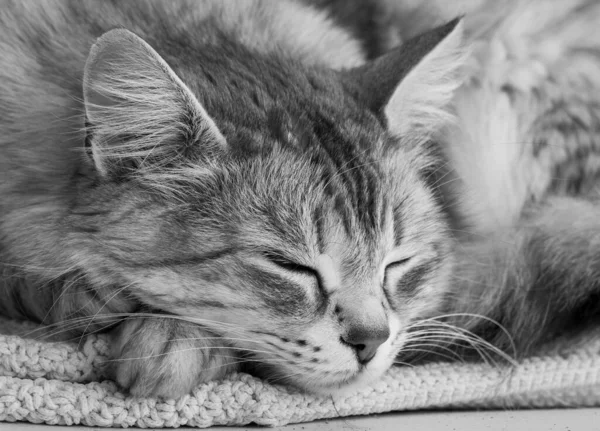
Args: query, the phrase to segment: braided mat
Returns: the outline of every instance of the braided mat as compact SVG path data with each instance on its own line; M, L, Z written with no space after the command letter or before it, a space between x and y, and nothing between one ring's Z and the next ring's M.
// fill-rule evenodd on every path
M273 426L337 417L407 410L445 408L514 408L600 406L600 326L579 335L559 340L513 368L502 369L484 364L441 363L392 369L377 383L356 393L333 398L307 395L282 387L270 385L247 374L233 374L228 379L201 385L190 394L178 400L135 399L122 394L113 382L102 379L102 371L107 351L106 339L102 336L91 336L78 348L76 343L38 341L15 335L31 329L30 325L0 319L0 421L26 421L36 423L118 427L142 427L147 428L255 424Z

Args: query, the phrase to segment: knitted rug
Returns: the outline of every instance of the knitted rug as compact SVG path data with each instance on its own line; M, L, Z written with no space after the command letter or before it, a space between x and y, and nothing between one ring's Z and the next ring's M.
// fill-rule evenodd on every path
M448 408L514 408L600 406L600 325L580 334L560 339L540 351L538 355L524 360L515 367L500 368L483 363L434 363L418 366L393 368L378 382L356 393L335 397L323 397L304 394L285 387L270 385L247 374L233 374L224 380L200 385L192 393L177 400L135 399L122 394L113 382L102 379L102 371L107 352L106 337L92 334L80 347L76 343L46 342L20 336L32 328L29 324L0 320L0 421L26 421L36 423L118 427L139 427L150 428L191 426L203 428L218 425L243 425L252 423L269 426L311 421L318 419L406 410Z

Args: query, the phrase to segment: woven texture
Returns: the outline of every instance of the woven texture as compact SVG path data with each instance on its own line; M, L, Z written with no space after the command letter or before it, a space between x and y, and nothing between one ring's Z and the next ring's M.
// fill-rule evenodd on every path
M192 394L176 400L133 399L122 394L113 382L102 380L103 363L106 359L107 345L104 336L90 336L84 344L39 341L17 335L31 329L27 325L0 319L0 391L0 420L55 424L78 424L91 426L156 428L163 427L259 424L273 426L344 416L407 410L442 408L517 408L583 406L600 406L600 327L595 327L580 335L559 340L512 369L501 369L485 364L442 363L392 369L376 384L359 392L334 398L311 396L268 384L247 374L235 374L224 380L201 385Z

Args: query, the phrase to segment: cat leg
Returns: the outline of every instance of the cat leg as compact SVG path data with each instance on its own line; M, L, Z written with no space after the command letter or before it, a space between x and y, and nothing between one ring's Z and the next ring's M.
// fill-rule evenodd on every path
M174 398L190 393L192 389L200 383L220 378L238 368L239 360L232 349L226 346L223 340L198 325L167 317L141 317L123 321L112 333L111 354L113 360L109 369L109 375L122 387L128 390L133 396Z

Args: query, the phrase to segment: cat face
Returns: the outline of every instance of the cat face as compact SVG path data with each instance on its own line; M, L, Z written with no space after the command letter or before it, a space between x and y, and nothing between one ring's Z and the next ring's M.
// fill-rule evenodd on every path
M146 42L123 30L109 32L93 47L86 69L84 87L91 153L97 179L79 200L78 212L103 216L72 221L95 225L84 234L79 230L75 240L84 251L87 277L98 283L111 282L133 299L151 308L191 318L234 347L267 378L322 393L372 380L388 369L403 344L409 324L434 312L444 292L451 247L443 212L425 176L435 162L424 144L436 129L455 82L451 82L460 31L453 22L377 62L348 72L309 71L314 82L317 73L332 77L329 86L312 86L308 93L296 94L303 102L264 103L264 123L235 127L226 116L210 117L212 102L201 105L196 96ZM394 68L400 72L391 78L385 74L401 55L416 56L418 61ZM438 93L420 98L414 94L424 90Z
M407 324L434 311L443 290L448 247L444 222L433 198L425 185L400 158L378 166L371 180L371 187L354 196L336 176L322 175L324 169L283 149L266 156L228 162L228 168L199 191L186 193L190 198L183 202L134 203L132 209L125 206L118 225L106 229L100 236L113 257L103 265L118 271L124 279L119 282L143 302L155 308L198 319L214 332L234 341L234 345L268 367L267 376L312 389L330 389L366 376L379 375L389 367L401 344ZM406 171L399 182L396 173ZM356 163L367 163L364 157Z

